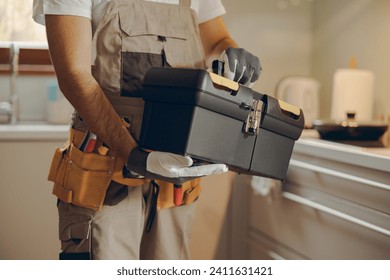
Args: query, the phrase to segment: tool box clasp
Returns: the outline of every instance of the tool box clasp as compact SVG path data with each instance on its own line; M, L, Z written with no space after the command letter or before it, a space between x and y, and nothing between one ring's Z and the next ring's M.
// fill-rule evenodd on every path
M255 99L253 101L253 108L249 113L246 121L244 124L243 131L248 134L255 135L257 135L259 131L261 119L261 114L263 106L263 101Z

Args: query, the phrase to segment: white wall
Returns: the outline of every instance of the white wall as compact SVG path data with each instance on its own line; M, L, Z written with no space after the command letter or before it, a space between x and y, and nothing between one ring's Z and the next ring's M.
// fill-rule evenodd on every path
M320 99L320 113L322 118L329 117L330 110L333 75L337 68L347 67L350 56L356 57L359 68L373 70L376 79L375 85L374 116L390 114L390 82L387 65L390 61L390 38L389 34L390 26L390 0L332 0L294 1L302 3L298 6L289 4L286 9L277 8L279 3L288 3L293 1L275 0L260 0L256 1L244 0L223 0L228 12L224 18L227 25L232 35L240 45L258 55L262 62L263 74L253 89L269 94L274 94L277 83L282 77L295 74L313 76L321 82Z
M251 0L223 0L227 13L224 17L227 26L232 36L237 42L241 46L256 54L261 59L263 70L260 80L255 84L254 89L264 93L273 95L278 81L285 76L292 75L311 75L311 68L312 50L311 46L312 38L312 19L311 15L313 2L301 1L301 5L297 6L289 5L284 9L280 9L278 5L280 1L272 0L260 0L255 1Z
M358 68L368 69L374 72L376 80L375 85L374 116L385 114L390 114L390 83L388 66L390 62L390 0L330 0L322 1L318 0L314 2L313 21L313 50L314 54L313 59L313 75L322 82L321 95L321 115L324 117L329 117L330 111L333 74L337 68L343 68L348 67L348 61L351 56L355 56L358 64Z

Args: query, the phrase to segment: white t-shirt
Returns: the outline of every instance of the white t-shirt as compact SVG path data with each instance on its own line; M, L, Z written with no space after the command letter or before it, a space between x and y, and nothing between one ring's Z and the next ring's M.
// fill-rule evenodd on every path
M44 24L44 15L47 14L71 15L87 17L92 20L93 30L95 30L104 13L106 5L110 0L33 0L33 17L35 21L41 24ZM191 0L191 8L198 14L198 22L201 23L212 19L222 15L226 12L221 0ZM145 1L169 3L170 4L178 4L180 0L143 0Z

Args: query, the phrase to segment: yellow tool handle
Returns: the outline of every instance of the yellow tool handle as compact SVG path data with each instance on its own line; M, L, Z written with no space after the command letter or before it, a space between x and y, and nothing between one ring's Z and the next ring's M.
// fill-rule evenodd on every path
M219 75L216 74L212 72L209 72L210 77L213 83L230 89L236 91L239 89L239 84L236 82Z
M239 89L239 84L236 82L219 75L216 74L212 72L209 72L210 77L213 83L226 88L236 91ZM278 99L279 105L282 110L287 111L297 116L300 116L300 108L290 104Z
M278 99L278 101L279 105L282 110L287 111L297 116L301 115L300 114L300 108L299 108L295 106Z

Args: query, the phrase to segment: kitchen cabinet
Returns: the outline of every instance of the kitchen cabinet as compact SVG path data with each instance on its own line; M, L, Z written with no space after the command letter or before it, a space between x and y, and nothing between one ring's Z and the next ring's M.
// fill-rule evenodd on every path
M263 196L255 193L250 186L250 176L238 175L233 186L232 204L234 215L230 216L234 231L232 231L231 258L236 259L390 259L390 150L385 148L363 148L329 142L317 139L300 139L295 145L286 180L267 195Z
M51 194L52 184L46 180L54 148L63 145L67 136L67 126L39 125L32 126L24 125L0 125L0 152L1 156L0 167L0 259L16 260L43 259L58 259L59 245L58 240L56 198Z

